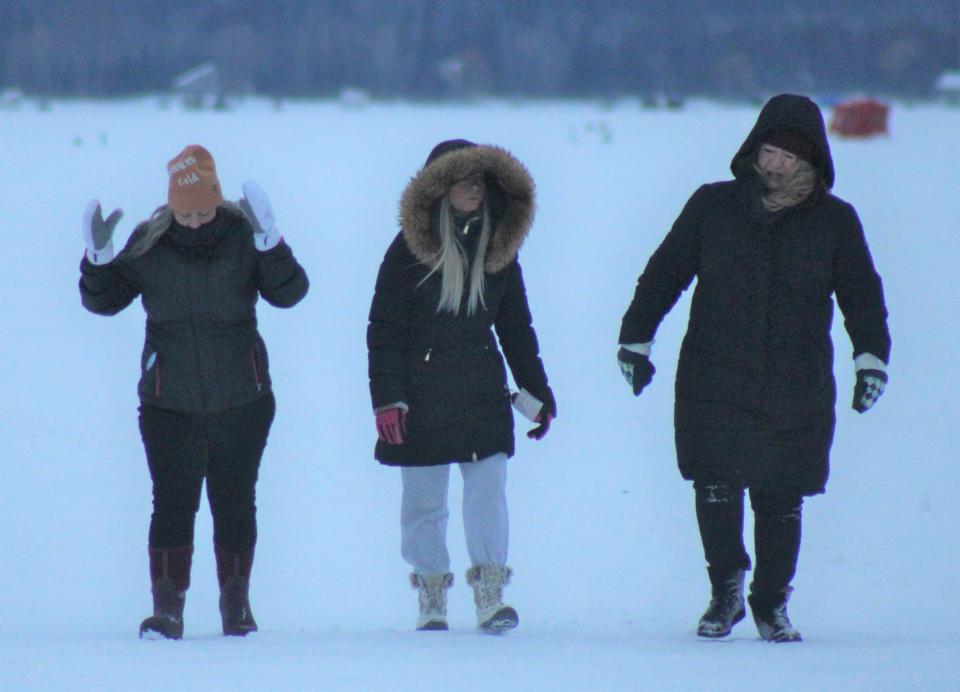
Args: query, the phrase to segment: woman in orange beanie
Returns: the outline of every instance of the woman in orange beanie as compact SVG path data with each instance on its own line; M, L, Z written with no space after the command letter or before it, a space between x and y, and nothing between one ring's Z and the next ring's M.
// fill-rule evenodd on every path
M277 230L268 197L256 183L245 183L239 205L224 201L212 155L200 145L190 145L168 163L168 202L135 228L123 250L114 257L112 235L123 212L116 210L104 221L98 200L90 201L82 222L86 252L81 264L80 294L84 307L97 314L114 316L140 295L147 316L146 337L141 360L139 423L153 485L153 508L149 536L149 558L154 614L141 623L140 637L182 638L185 594L190 582L194 524L204 478L212 512L223 634L243 636L258 629L249 606L249 581L256 540L255 488L260 462L275 411L266 347L257 328L255 304L259 296L275 307L291 307L300 301L309 289L306 274Z

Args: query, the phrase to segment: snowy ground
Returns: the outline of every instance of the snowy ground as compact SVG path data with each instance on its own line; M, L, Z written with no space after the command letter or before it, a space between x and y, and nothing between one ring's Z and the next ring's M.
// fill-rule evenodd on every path
M0 375L8 390L0 401L3 483L0 487L0 690L660 690L665 689L960 690L960 606L957 425L958 255L960 110L894 105L890 137L864 141L833 140L838 194L857 205L886 288L894 342L890 386L876 409L861 417L850 410L850 347L839 318L834 329L840 402L829 493L806 502L803 548L790 613L806 640L797 646L765 645L746 621L725 642L702 642L693 632L709 593L689 489L675 470L671 422L672 379L689 303L684 299L664 322L655 347L656 381L638 400L631 396L614 362L616 334L639 270L697 184L729 177L728 162L755 119L757 109L694 102L682 111L645 111L633 104L493 104L465 107L372 106L348 110L336 104L253 102L229 113L184 113L147 99L110 103L54 103L51 110L0 111L0 204L7 269L0 276L4 331ZM544 357L559 403L560 418L541 444L520 435L509 478L515 581L506 594L521 614L521 628L499 639L475 633L459 513L458 473L452 485L450 544L458 579L451 593L451 633L412 632L417 602L398 550L399 474L372 461L373 427L367 392L364 329L376 270L395 229L399 191L437 141L452 137L502 144L527 163L538 184L539 213L521 255ZM293 311L259 309L280 405L258 484L260 535L251 596L262 631L242 641L220 636L209 515L201 510L183 642L140 642L136 627L150 608L146 550L151 491L136 424L136 382L144 318L138 303L110 320L83 311L77 292L81 213L90 197L125 210L119 242L166 197L165 161L194 141L213 151L225 190L237 197L242 180L256 178L270 193L283 231L312 280L311 294Z

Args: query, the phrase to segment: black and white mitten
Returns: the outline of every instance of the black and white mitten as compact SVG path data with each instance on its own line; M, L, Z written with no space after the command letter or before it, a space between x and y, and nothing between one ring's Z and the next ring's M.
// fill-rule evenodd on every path
M623 375L632 389L634 395L638 396L646 386L650 384L655 373L655 368L646 354L621 346L617 354L618 364Z
M872 407L883 393L889 378L883 370L865 368L857 371L857 378L854 390L852 407L859 413L864 413Z

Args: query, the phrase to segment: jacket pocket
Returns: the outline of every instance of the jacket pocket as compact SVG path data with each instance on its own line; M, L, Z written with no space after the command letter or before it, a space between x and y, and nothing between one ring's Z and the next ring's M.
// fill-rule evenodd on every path
M159 355L157 351L149 344L144 347L141 362L141 371L140 392L157 398L161 397L161 365Z
M249 346L249 353L253 380L258 392L263 390L263 377L264 371L261 359L255 343Z

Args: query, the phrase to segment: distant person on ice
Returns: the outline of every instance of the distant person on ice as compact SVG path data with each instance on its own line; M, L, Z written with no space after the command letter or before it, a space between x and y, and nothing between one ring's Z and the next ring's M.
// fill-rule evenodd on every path
M531 227L534 211L534 183L526 168L504 149L452 139L436 146L402 195L400 207L401 230L387 250L376 283L367 332L370 386L378 436L374 455L382 464L402 467L401 554L412 567L411 584L419 593L418 630L447 630L447 590L453 581L446 541L449 465L458 464L464 480L463 520L470 561L465 581L473 587L478 627L496 633L518 626L517 611L502 602L502 590L512 574L507 564L508 518L505 492L507 459L514 454L514 425L504 363L493 330L520 391L514 404L539 425L526 434L536 440L543 438L556 414L556 404L541 361L517 253Z
M112 235L122 212L117 209L104 221L96 199L89 204L83 220L83 235L87 248L81 264L80 290L83 306L96 314L115 315L140 296L147 316L146 337L141 359L139 424L153 485L153 511L149 533L149 562L154 611L141 625L141 637L182 638L185 594L189 585L195 523L204 477L212 512L223 634L243 636L258 629L249 605L248 589L256 539L255 487L261 459L275 412L266 347L258 331L255 306L259 295L276 307L291 307L301 300L308 290L308 279L275 226L273 212L265 192L255 183L246 183L240 206L224 201L211 154L201 146L190 145L169 162L168 202L135 229L124 249L114 258Z
M675 437L680 473L694 484L696 511L713 597L697 628L700 637L724 637L745 615L744 574L752 565L743 543L743 494L748 488L755 519L755 569L748 600L761 638L778 643L802 639L788 618L786 606L797 564L801 537L802 498L824 492L835 423L835 388L831 334L834 294L844 316L856 372L853 408L862 413L872 407L884 390L890 344L883 290L854 207L831 194L834 170L821 112L810 99L793 94L771 98L731 163L734 180L703 185L694 193L640 276L620 332L619 366L637 396L655 374L649 357L656 330L683 290L696 278L688 328L680 351L675 390Z

